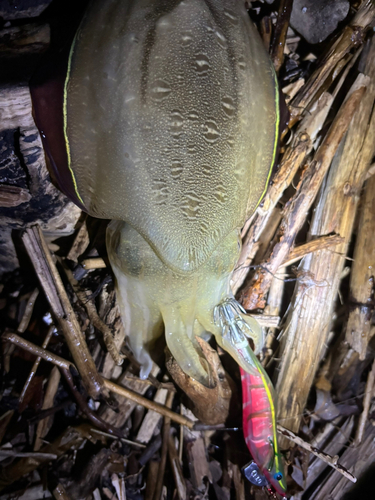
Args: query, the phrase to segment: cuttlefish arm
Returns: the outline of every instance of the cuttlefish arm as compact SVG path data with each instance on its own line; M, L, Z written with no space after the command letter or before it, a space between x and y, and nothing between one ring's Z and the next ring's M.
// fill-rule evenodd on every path
M254 355L259 354L264 343L264 337L262 329L258 322L254 319L246 314L246 312L240 304L232 297L228 297L220 304L215 307L214 312L214 320L220 331L216 336L217 343L225 350L230 353L242 368L249 373L256 373L257 369L254 365ZM250 348L249 339L253 341L254 351Z

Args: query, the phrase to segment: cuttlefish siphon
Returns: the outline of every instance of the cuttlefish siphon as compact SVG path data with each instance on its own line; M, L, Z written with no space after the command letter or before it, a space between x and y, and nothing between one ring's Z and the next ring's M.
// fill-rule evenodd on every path
M218 344L230 353L246 372L257 373L250 358L248 337L252 337L257 351L262 345L261 327L235 302L229 283L241 248L240 229L259 203L265 192L276 156L279 125L278 87L272 65L242 0L94 0L86 12L71 46L65 80L61 88L61 131L52 134L43 118L48 100L34 104L34 111L55 176L66 193L90 215L111 220L107 232L108 255L116 278L118 299L129 344L141 366L141 377L148 377L152 364L151 357L153 342L164 332L167 346L184 372L203 384L210 385L209 368L196 339L213 334Z

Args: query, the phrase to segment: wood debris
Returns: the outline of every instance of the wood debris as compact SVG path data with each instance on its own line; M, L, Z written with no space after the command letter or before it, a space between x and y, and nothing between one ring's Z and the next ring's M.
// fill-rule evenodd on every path
M47 48L59 15L59 2L42 0L29 8L20 8L21 24L3 9L0 33L0 63L7 61L0 96L2 158L10 170L6 181L0 183L0 202L4 226L0 233L0 249L5 257L0 269L8 271L0 281L0 310L2 329L2 393L0 404L0 500L48 498L100 500L221 499L267 499L266 493L249 484L240 471L250 458L241 433L240 381L238 368L227 354L202 340L201 347L212 369L212 386L204 387L184 375L169 357L161 344L155 347L153 371L147 380L139 379L139 367L125 344L104 244L105 224L81 215L49 182L39 137L32 119L28 82L33 64ZM321 44L308 43L298 31L290 0L251 3L248 8L272 56L292 116L280 148L279 165L263 201L242 230L243 247L232 281L232 290L267 333L261 360L277 388L280 441L288 466L288 492L294 500L342 498L375 458L375 319L374 284L375 254L375 37L375 6L371 0L330 2L330 9L350 9L334 13L331 30L346 15L337 29ZM36 200L42 199L39 185L58 206L47 213L37 213ZM26 224L23 234L14 244L10 234ZM7 131L19 131L18 150ZM51 244L53 234L65 237ZM20 176L20 157L26 170ZM76 224L74 236L65 235ZM37 18L49 2L51 8ZM68 2L73 18L76 9ZM28 57L31 65L22 67Z

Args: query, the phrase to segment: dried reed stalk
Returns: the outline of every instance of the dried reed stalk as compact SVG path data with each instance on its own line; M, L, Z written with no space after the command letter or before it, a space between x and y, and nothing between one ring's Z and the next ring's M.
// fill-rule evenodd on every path
M304 278L297 283L292 301L292 306L287 318L282 341L282 357L279 367L280 371L277 383L277 389L279 401L279 416L287 428L298 431L301 416L320 361L324 352L333 314L333 310L338 294L340 278L351 237L356 210L365 174L370 164L368 150L372 135L369 131L369 124L375 96L375 40L373 39L368 57L365 71L368 76L360 75L350 91L353 96L359 86L368 85L367 91L361 101L331 166L327 179L318 200L309 232L309 238L335 233L344 238L344 242L329 250L321 250L306 257L299 267L299 275Z

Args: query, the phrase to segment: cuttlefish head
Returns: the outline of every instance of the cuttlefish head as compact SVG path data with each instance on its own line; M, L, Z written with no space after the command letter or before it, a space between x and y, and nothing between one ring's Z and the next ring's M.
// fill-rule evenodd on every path
M252 365L247 353L249 349L248 337L252 338L257 350L262 346L262 331L256 321L246 315L245 311L236 303L230 291L230 277L237 260L240 247L238 231L231 232L222 242L205 263L193 272L182 272L168 266L160 257L157 252L139 233L128 224L118 221L112 221L107 230L107 248L112 267L116 276L118 296L124 325L131 347L141 366L141 377L147 377L152 367L150 351L156 338L164 332L167 346L184 372L194 379L207 386L211 385L209 368L195 337L206 338L213 334L218 344L230 353L244 369L252 371Z

